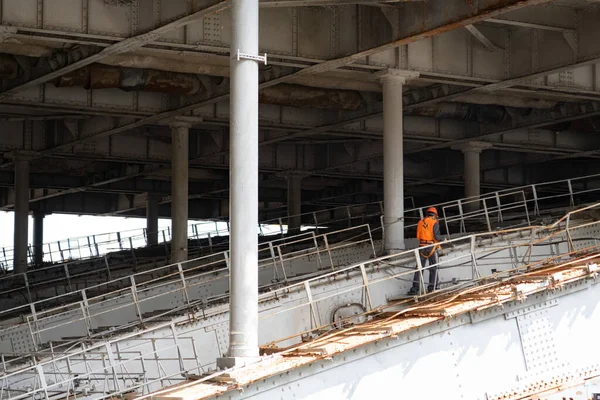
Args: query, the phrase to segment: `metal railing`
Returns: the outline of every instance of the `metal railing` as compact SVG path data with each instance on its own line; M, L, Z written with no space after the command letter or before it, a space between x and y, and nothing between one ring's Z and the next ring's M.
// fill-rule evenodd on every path
M107 333L113 334L133 326L142 326L183 310L187 310L192 302L202 299L206 308L208 304L228 299L227 286L207 297L202 285L209 284L215 285L217 274L226 274L229 266L229 252L225 251L185 262L139 272L129 276L0 312L0 317L17 313L25 313L19 332L31 338L34 352L43 349L51 341L61 343L54 349L65 349L79 339L65 339L60 332L67 331L82 338L98 338ZM375 257L375 248L369 225L363 225L321 235L310 232L285 241L279 239L262 245L259 254L259 272L270 285L288 281L290 277L290 266L296 260L310 256L315 257L319 269L334 269L334 252L362 244L369 246L371 256ZM16 330L14 319L9 326L0 329L0 337ZM25 358L19 357L10 361L17 364ZM156 305L162 305L163 309L157 312ZM226 286L229 279L224 279Z
M138 332L132 333L65 354L50 352L32 354L32 366L4 375L1 379L0 399L49 398L54 395L63 395L72 391L93 399L106 399L139 389L143 396L165 385L184 380L191 375L200 375L207 372L206 367L214 364L200 364L197 356L193 361L183 358L182 337L172 321ZM419 265L418 249L403 252L359 263L259 295L259 302L264 303L279 299L285 299L294 293L305 300L301 302L290 302L261 315L261 324L273 318L286 319L281 316L303 309L311 316L311 326L307 330L279 338L271 343L294 340L298 343L303 334L331 329L335 324L328 320L323 322L318 313L318 308L325 309L331 300L348 293L363 294L365 313L382 310L388 306L386 296L396 284L397 280L411 279L416 269L419 275L420 287L424 287L423 272L433 267ZM571 226L572 216L583 211L600 208L600 203L567 216L549 227L537 226L477 234L450 240L443 245L462 249L464 254L438 263L436 267L443 268L446 275L464 275L465 269L470 279L451 287L476 285L484 278L507 276L550 260L565 259L572 257L571 253L554 256L538 252L537 260L531 259L533 246L551 247L567 242L570 250L584 252L599 251L598 237L591 238L594 243L575 250L574 240L583 239L590 230L600 228L600 221L586 222L575 226ZM509 253L513 249L520 249L522 254L530 254L516 265L497 271L489 267L503 265L497 260L491 262L487 259L501 251ZM126 353L120 349L120 344L145 342L152 350ZM29 381L30 387L22 391L11 389L10 382ZM164 332L159 338L170 345L158 349L154 333L158 331ZM225 370L195 380L195 384L232 371ZM341 289L324 290L339 281L338 276L347 284ZM400 268L402 272L384 275L379 271ZM149 372L148 366L156 361L154 373ZM515 299L524 294L515 293ZM484 268L491 270L486 275Z
M165 228L151 236L145 228L132 230L77 237L46 243L42 246L44 251L44 260L51 263L90 259L116 251L124 251L149 245L148 237L156 236L158 240L157 245L165 245L172 239L170 228ZM552 201L561 200L564 206L574 206L579 204L576 197L600 192L600 174L529 185L492 192L504 198L510 192L522 192L527 200L529 213L536 216L541 207L545 208ZM349 224L358 223L383 212L383 202L375 202L363 204L336 207L290 216L267 219L260 222L256 234L263 236L278 234L283 235L287 233L288 220L300 218L304 226L321 227L329 224L347 221ZM227 221L205 221L188 225L188 238L199 243L202 239L210 242L213 238L229 235L229 225ZM459 204L466 215L468 206L478 203L483 207L478 197L465 198L457 201L452 201L420 207L416 207L412 196L405 199L405 204L412 204L405 210L405 218L409 221L420 219L427 208L431 206L443 207L452 205L456 215L460 215ZM13 249L9 247L2 247L0 255L0 270L9 271L12 267ZM33 265L33 245L28 246L29 261ZM165 251L168 255L169 247L165 246ZM490 193L482 195L490 198ZM489 201L488 206L493 202Z
M597 194L600 190L589 187L591 183L600 182L600 174L578 178L532 185L521 188L504 190L479 197L462 199L435 205L440 212L440 224L447 234L466 234L468 224L474 224L490 231L496 227L521 226L529 225L532 218L539 215L540 211L548 208L567 207L586 202L591 194ZM38 289L48 297L47 291L42 290L50 284L54 292L53 297L70 292L73 288L93 286L105 281L110 281L117 276L129 275L132 269L135 272L154 267L153 258L148 265L140 265L143 261L134 247L130 247L132 266L130 260L118 261L111 267L111 260L107 257L95 265L81 264L77 262L33 270L21 275L7 275L0 278L0 297L6 298L4 304L14 306L37 301L41 296L36 295ZM383 228L382 208L383 203L378 202L360 205L340 207L324 211L301 214L305 220L310 216L314 221L316 227L326 226L326 221L336 223L347 221L349 227L359 222L378 221ZM429 206L426 206L405 211L405 229L410 232ZM286 240L284 218L276 221L266 221L272 226L277 222L280 229L270 234L281 235L281 240ZM554 192L561 189L565 191L555 194L542 196L543 191ZM210 248L206 251L217 250L209 239ZM378 230L379 226L372 226L372 230ZM190 255L194 254L194 249L190 249Z
M499 226L507 226L505 222L520 216L529 223L530 218L540 215L540 210L561 207L572 207L592 201L600 191L600 174L582 177L524 186L519 188L507 189L477 197L466 198L434 205L440 210L440 221L447 234L456 233L467 233L467 221L481 223L489 230ZM148 236L146 230L134 230L124 232L90 236L66 240L66 247L57 242L55 251L60 255L59 260L66 260L65 254L78 254L79 260L86 260L104 255L110 250L126 250L131 257L127 260L116 264L130 267L129 263L135 265L144 261L137 250L146 245ZM0 297L4 293L19 292L28 293L28 302L34 301L27 290L33 285L75 280L106 273L109 278L111 274L110 257L105 257L95 264L73 262L42 268L34 269L22 274L11 274L0 277ZM304 222L304 227L311 227L317 230L332 224L337 224L346 222L348 226L364 223L381 216L383 211L383 202L375 202L357 205L339 207L292 216L288 218L299 218ZM214 252L227 246L227 240L222 240L219 245L213 245L213 241L216 237L229 235L228 223L222 222L224 229L219 229L219 223L213 221L189 225L188 232L196 246L191 243L190 252L191 256L196 251ZM287 234L287 217L262 221L256 233L264 236L279 235L283 238ZM405 229L411 230L423 216L425 211L429 206L407 209L404 217ZM159 231L159 240L168 258L170 229Z

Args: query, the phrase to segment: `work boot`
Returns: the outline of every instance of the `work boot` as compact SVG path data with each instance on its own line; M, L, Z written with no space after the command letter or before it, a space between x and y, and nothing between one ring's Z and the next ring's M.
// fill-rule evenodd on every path
M407 294L409 296L414 296L419 294L419 288L414 286L413 285Z
M434 287L435 286L429 285L427 289L427 293L430 293L436 290L438 289Z

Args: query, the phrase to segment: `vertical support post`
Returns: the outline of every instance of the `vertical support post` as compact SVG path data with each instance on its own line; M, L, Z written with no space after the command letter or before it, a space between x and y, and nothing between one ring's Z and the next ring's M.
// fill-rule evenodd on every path
M97 242L96 241L96 236L94 235L92 235L92 237L96 253L96 256L100 257L99 256L99 247Z
M417 248L415 249L414 250L414 254L416 261L417 270L419 278L419 281L420 293L423 294L427 293L425 286L423 274L423 267L419 253L419 249Z
M288 235L293 235L300 232L301 224L301 188L303 175L296 173L291 173L287 175L287 197L288 227Z
M498 192L495 193L497 207L498 211L498 222L503 222L502 209L500 197Z
M368 305L367 310L370 311L373 309L370 292L369 285L369 281L366 272L364 264L360 264L360 268L363 281L363 285L365 289L367 302Z
M492 147L491 143L483 142L468 142L452 147L453 149L462 151L464 158L464 172L463 176L465 187L465 196L469 201L465 203L465 212L474 212L479 211L480 207L479 201L480 191L480 176L481 172L480 167L480 155L483 150L488 149Z
M14 223L14 257L13 266L15 274L27 272L28 225L29 203L29 180L30 160L16 155L14 160L15 166L15 200Z
M171 213L172 229L171 252L171 263L177 263L182 262L187 260L188 250L188 237L187 232L188 210L188 182L189 172L188 168L189 152L189 132L190 122L181 119L185 117L179 117L171 124L172 130L172 192Z
M466 231L465 219L464 217L463 206L461 201L460 198L457 202L457 206L459 211L460 221L459 226L460 224L460 233L465 233Z
M134 275L130 275L130 287L132 298L134 302L136 309L136 313L140 322L141 325L144 326L144 322L143 317L140 306L138 296L137 287Z
M307 296L309 304L311 314L314 325L314 328L318 328L320 326L319 321L320 319L317 315L317 311L314 306L313 301L313 299L309 281L304 281L304 286Z
M407 80L418 77L416 72L390 69L378 75L383 85L383 107L384 131L383 135L384 188L384 223L385 229L384 248L387 253L394 253L402 251L405 247L404 238L404 183L403 178L404 174L403 167L403 86Z
M231 256L230 279L230 344L228 354L229 358L219 360L220 366L236 366L259 356L258 341L258 238L256 230L258 223L258 63L254 60L239 57L240 53L258 56L259 0L232 0L232 32L230 70L230 208L231 233L230 248Z
M574 207L575 203L574 202L574 196L573 192L572 183L570 179L568 180L567 181L569 191L570 199L570 206L573 207Z
M534 215L539 216L539 208L538 199L537 190L535 185L532 185L531 187L534 200Z
M116 367L116 363L114 357L111 346L111 343L106 343L105 347L109 362L109 366L111 367L114 384L114 390L116 391L120 391L119 379L117 373Z
M489 216L486 199L483 199L482 204L483 202L485 216L486 220L486 224L488 229L488 232L492 232L491 223Z
M148 246L152 246L158 244L158 229L159 207L159 198L154 194L148 193L146 203L146 238Z
M33 215L34 219L33 234L33 243L34 261L34 265L39 266L43 265L44 254L43 243L43 239L44 219L45 215L43 211L36 210Z

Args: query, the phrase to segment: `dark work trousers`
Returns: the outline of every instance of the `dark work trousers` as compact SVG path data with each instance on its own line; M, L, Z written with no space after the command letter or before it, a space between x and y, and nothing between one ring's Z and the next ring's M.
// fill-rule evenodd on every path
M428 290L431 291L437 289L437 278L438 266L432 267L425 270L426 267L431 265L438 264L439 257L438 256L438 252L437 250L428 258L424 257L420 251L419 253L420 257L421 265L423 269L423 276L425 279L425 275L428 271L429 275L429 281ZM413 280L413 288L418 289L420 280L419 271L417 270L414 275ZM429 248L424 250L429 253L430 249Z

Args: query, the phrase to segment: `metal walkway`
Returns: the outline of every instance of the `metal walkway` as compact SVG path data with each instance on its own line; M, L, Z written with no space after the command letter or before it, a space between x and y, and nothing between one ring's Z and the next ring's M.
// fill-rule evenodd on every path
M119 336L109 340L83 341L79 350L74 349L69 352L39 351L32 354L31 365L2 376L2 398L21 398L62 396L71 391L84 398L105 398L139 389L141 393L148 393L191 376L206 373L227 347L227 304L214 303L207 305L201 301L189 302L194 312L181 315L139 331ZM282 346L292 345L341 323L349 314L355 319L357 309L363 313L378 309L407 290L415 267L415 251L411 250L397 255L382 257L330 272L320 272L313 278L289 286L273 285L260 298L260 341L265 344L278 342ZM443 289L473 286L480 276L497 277L500 271L513 270L575 251L595 248L599 222L585 223L574 226L571 213L568 218L550 227L531 227L473 235L454 239L449 243L453 256L442 259L440 277Z
M323 333L314 340L284 349L270 349L269 356L259 363L235 370L216 373L148 395L135 396L139 399L150 398L156 400L198 400L216 398L240 399L245 398L280 399L283 392L287 398L324 398L371 399L374 393L387 398L452 399L460 398L494 400L525 399L544 399L558 391L574 388L568 397L559 394L556 399L593 399L599 392L600 365L596 362L599 352L595 343L600 312L594 307L587 316L576 313L576 307L597 306L599 302L600 287L598 281L600 254L596 248L591 254L569 260L556 258L551 265L536 263L515 275L504 274L504 279L487 280L474 287L458 289L431 297L421 302L400 301L362 315L366 322L342 327ZM570 324L560 323L569 314ZM582 340L587 346L579 346L575 340ZM588 382L596 382L595 389Z

